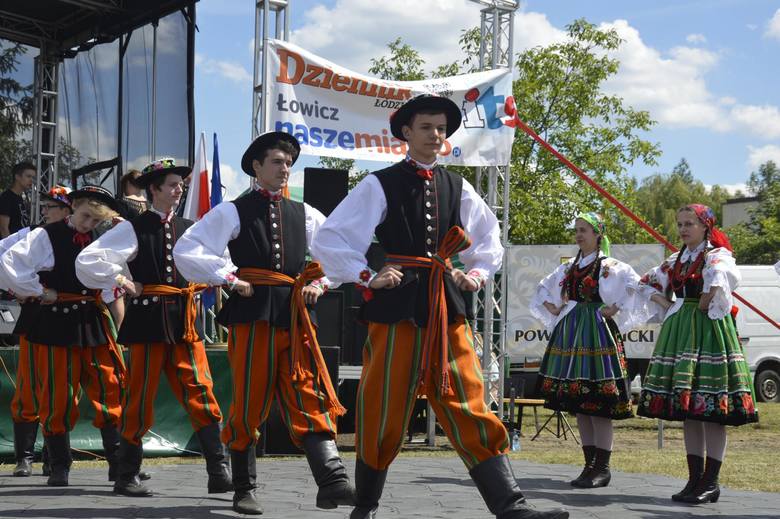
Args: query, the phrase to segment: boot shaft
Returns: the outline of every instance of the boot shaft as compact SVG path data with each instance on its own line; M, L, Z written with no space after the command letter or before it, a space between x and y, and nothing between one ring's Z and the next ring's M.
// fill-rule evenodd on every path
M232 476L233 482L236 492L247 492L256 488L256 457L254 448L254 444L250 444L249 449L242 451L230 450L230 458L232 469Z
M488 459L472 467L469 473L475 483L480 494L491 513L498 516L524 507L525 499L518 485L508 457L504 455L499 455Z
M32 463L34 456L35 443L39 426L38 422L13 422L14 443L15 457L17 461L26 460Z
M303 438L303 447L313 476L317 485L321 487L340 481L344 481L348 480L347 472L339 453L336 443L328 434L322 433L310 433Z
M196 432L207 467L208 474L220 474L227 467L228 461L225 448L221 441L219 424L216 423L205 426Z
M355 483L355 506L369 509L377 506L382 494L387 475L387 470L377 470L370 467L358 458L356 462Z

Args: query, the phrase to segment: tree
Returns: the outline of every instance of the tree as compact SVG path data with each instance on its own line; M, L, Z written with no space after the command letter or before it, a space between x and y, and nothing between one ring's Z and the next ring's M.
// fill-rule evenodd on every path
M728 231L735 253L738 262L744 264L774 264L780 259L780 169L773 160L759 166L758 172L752 172L748 185L749 189L756 194L759 204L750 214L749 222L730 227Z
M348 181L350 190L356 186L369 172L366 168L361 170L355 168L355 159L343 159L331 157L325 157L321 156L319 160L319 165L325 168L347 170L349 173Z
M13 165L21 159L18 140L25 130L30 128L32 120L32 85L24 86L12 77L20 62L20 58L27 50L21 44L11 44L0 39L0 184L5 186L10 184L10 171Z
M722 206L728 199L742 194L733 195L721 187L716 185L709 189L700 181L696 180L686 159L682 158L669 174L657 174L644 178L637 192L636 207L639 213L645 218L647 222L672 243L679 243L679 238L676 226L676 215L679 208L692 203L699 203L712 207L718 222L722 222Z
M383 56L378 59L371 59L371 66L368 72L384 80L408 81L423 80L426 76L422 69L424 62L418 51L417 51L407 44L403 43L400 37L388 44L390 51L390 57Z

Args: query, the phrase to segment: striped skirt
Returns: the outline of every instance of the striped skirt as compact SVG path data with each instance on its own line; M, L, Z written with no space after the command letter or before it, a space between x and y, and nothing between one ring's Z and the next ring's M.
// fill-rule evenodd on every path
M580 302L557 324L553 332L540 367L537 391L546 400L545 407L555 410L624 420L633 416L630 399L630 384L627 378L626 364L622 340L612 319L605 319L598 310L603 303L588 303Z
M712 320L698 308L698 299L686 299L681 309L664 322L649 365L639 403L638 415L669 420L682 420L691 419L736 426L758 421L758 414L754 404L750 372L731 316L716 320Z

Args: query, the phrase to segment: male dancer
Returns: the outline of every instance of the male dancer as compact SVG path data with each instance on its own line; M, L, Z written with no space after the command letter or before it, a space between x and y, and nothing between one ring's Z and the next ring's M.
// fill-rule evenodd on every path
M178 271L172 255L173 245L193 222L173 215L182 195L183 179L191 173L189 168L176 165L174 159L161 159L148 165L137 180L146 190L153 207L130 221L121 222L83 250L76 260L76 275L87 287L130 295L117 340L130 349L129 382L124 401L119 456L119 474L114 486L114 492L133 497L149 496L153 493L138 480L143 453L142 438L153 424L153 406L162 372L167 376L171 389L188 414L206 460L209 494L233 490L220 437L221 412L215 397L206 354L197 322L196 292L203 288L189 284Z
M408 143L408 155L403 161L367 176L336 208L317 235L312 250L335 282L358 282L365 288L362 318L368 322L369 330L357 400L356 451L356 504L351 519L375 518L388 468L400 449L416 396L424 391L450 441L467 467L490 511L501 519L567 519L566 511L539 512L528 506L516 482L506 451L508 446L507 431L485 405L480 364L473 347L473 335L465 319L468 314L462 291L475 292L500 266L503 254L496 218L465 180L437 165L437 156L446 139L460 127L461 114L457 104L446 98L424 94L405 103L390 119L392 135ZM367 267L365 255L374 233L387 254L385 266L376 274ZM450 258L458 252L469 273L452 268Z
M32 476L32 464L34 457L34 448L39 424L37 399L34 386L36 375L34 352L27 339L27 330L37 311L40 304L35 300L24 300L21 305L21 311L13 333L19 336L19 361L17 367L15 390L11 403L11 416L14 423L14 441L16 464L12 476L23 477ZM41 212L44 224L51 224L62 220L71 214L71 202L68 196L69 190L62 186L55 186L46 193L41 193ZM23 228L0 241L0 254L9 249L38 225ZM48 476L47 455L44 447L43 456L44 465L43 469L44 475Z
M175 262L188 280L216 285L227 284L234 291L218 316L219 323L229 327L228 353L233 377L233 400L222 438L230 449L235 491L233 507L238 513L261 514L262 510L253 493L256 485L255 444L258 427L267 417L275 393L293 442L304 449L318 489L316 504L320 509L354 504L353 490L335 444L336 417L344 412L335 394L305 305L315 303L326 287L324 275L317 264L306 265L306 251L325 217L314 208L282 197L281 193L287 183L292 165L299 155L300 147L294 136L280 132L271 132L258 137L244 153L241 164L243 171L257 180L257 188L233 201L216 206L186 232L174 249Z

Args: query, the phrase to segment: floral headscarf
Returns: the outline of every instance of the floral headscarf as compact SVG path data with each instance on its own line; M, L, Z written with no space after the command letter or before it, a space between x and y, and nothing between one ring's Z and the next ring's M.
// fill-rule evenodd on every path
M682 209L694 212L701 223L705 225L709 231L709 240L715 248L724 247L730 251L734 251L726 234L716 227L716 220L715 215L711 208L702 204L689 204Z

